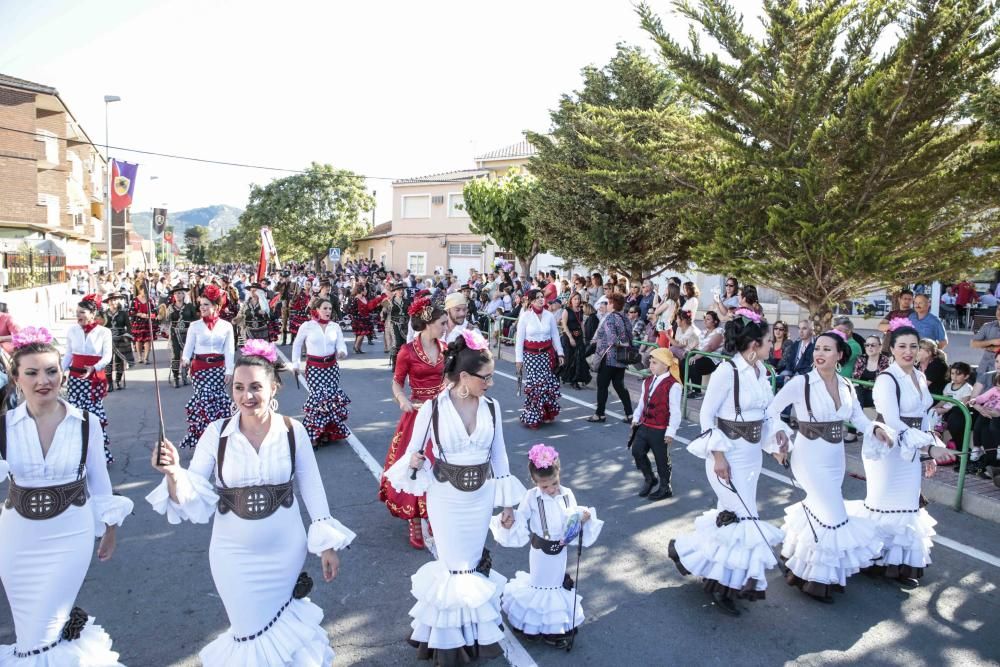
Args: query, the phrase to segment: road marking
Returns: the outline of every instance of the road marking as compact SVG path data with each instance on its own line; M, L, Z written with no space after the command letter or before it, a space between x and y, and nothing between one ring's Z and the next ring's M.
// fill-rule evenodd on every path
M976 548L946 537L936 533L932 538L934 542L943 546L990 565L1000 568L1000 558ZM775 480L790 486L795 486L790 477L762 468L762 474ZM596 409L596 405L564 394L561 398L588 408ZM494 369L494 374L516 381L517 377ZM692 442L688 439L677 435L673 440L686 445ZM619 418L625 416L611 411L606 411L606 415Z
M519 642L512 634L507 624L504 625L504 636L499 643L506 658L512 667L537 667L537 664ZM349 445L358 456L366 467L373 475L377 483L381 483L382 468L355 434L351 432L347 440ZM279 349L278 354L286 364L290 366L290 362ZM308 389L304 378L300 376L300 382ZM501 574L497 569L497 574Z

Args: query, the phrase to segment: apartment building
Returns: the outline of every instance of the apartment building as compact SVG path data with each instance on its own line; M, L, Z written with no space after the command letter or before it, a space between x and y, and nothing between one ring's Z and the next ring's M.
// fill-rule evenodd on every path
M53 87L0 74L0 241L6 290L29 288L60 281L59 272L90 268L92 244L104 243L103 203L106 177L105 160ZM35 259L35 253L48 258L41 268ZM31 247L32 253L22 252Z

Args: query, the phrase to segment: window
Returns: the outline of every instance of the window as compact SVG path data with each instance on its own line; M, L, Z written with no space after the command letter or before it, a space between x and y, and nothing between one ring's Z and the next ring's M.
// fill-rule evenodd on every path
M427 272L427 253L411 253L407 253L407 268L412 274L421 275L425 275Z
M467 212L464 208L464 201L462 193L450 193L448 196L448 217L460 217L469 218Z
M482 254L482 245L477 243L478 244L449 244L449 255L455 256L458 255L472 255L477 256Z
M426 218L430 218L430 212L431 208L429 195L403 195L401 203L401 214L403 219Z

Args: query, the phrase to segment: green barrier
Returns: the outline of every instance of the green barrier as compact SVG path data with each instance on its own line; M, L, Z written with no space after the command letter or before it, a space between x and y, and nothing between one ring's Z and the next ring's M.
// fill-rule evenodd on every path
M691 383L689 377L689 370L691 362L695 356L702 356L710 358L718 359L723 361L731 358L731 355L727 355L719 353L699 351L695 351L685 355L683 362L682 376L684 380L682 402L682 416L687 419L687 411L688 395L689 389L694 389L703 390L705 385L696 385ZM776 390L776 381L777 373L773 366L765 362L762 362L770 377L770 382L773 394Z
M972 416L967 406L960 401L951 397L935 394L930 394L936 403L941 402L952 403L953 408L959 408L965 419L965 424L962 436L962 447L959 455L959 476L953 508L957 511L961 511L964 491L966 473L971 445ZM850 378L851 382L856 386L870 388L874 386L874 382Z

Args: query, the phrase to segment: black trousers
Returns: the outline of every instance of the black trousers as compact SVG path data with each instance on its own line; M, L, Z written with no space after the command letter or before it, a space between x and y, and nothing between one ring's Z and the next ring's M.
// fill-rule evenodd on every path
M691 384L696 385L702 385L703 376L711 373L715 371L717 366L713 359L702 356L690 364L688 368L689 377L688 378ZM695 389L702 392L702 389Z
M632 446L632 454L638 469L647 481L655 477L647 453L652 450L656 466L656 472L661 484L669 484L671 477L671 464L667 444L664 440L665 429L654 429L640 424L637 430Z
M624 407L626 416L632 416L632 405L630 397L624 383L625 367L609 367L603 358L597 374L597 401L596 416L604 416L609 393L609 385L613 385L616 392Z

